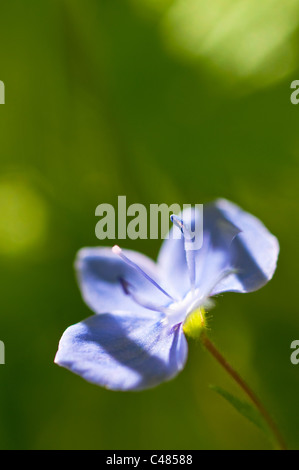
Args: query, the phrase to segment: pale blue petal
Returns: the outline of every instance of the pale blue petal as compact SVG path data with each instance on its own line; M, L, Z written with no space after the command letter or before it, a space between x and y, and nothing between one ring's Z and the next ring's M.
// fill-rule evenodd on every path
M194 251L196 271L196 285L204 296L208 294L214 295L218 293L227 291L242 292L250 292L258 289L265 285L272 277L275 271L279 249L279 245L277 240L258 219L227 200L222 199L204 206L203 215L203 245L201 249ZM167 288L173 292L179 293L180 297L184 297L190 288L190 279L187 267L183 238L176 240L174 234L179 230L175 226L170 233L169 239L164 241L158 259L158 263L166 278L171 284L172 288ZM195 220L199 228L198 219L200 214L193 209L181 212L180 216L185 223L193 225ZM231 270L237 270L237 273L233 273L224 278L223 275ZM217 282L220 278L222 282Z
M188 349L186 340L180 324L172 328L168 326L163 315L155 314L142 317L124 312L113 314L95 315L67 329L61 339L55 361L58 365L62 366L81 376L89 382L114 390L140 390L153 387L176 376L184 367L187 357Z
M259 219L249 213L245 212L238 206L224 199L218 199L210 210L216 212L215 217L220 221L227 221L236 226L240 229L240 233L233 239L229 252L229 257L228 268L236 269L237 273L231 275L225 279L214 289L213 294L228 291L240 292L243 293L255 291L264 286L273 276L276 269L279 252L279 244L277 238L269 232L269 231Z
M170 299L160 291L148 280L134 268L121 259L118 255L113 253L110 248L84 248L78 253L75 265L80 288L83 298L92 311L96 313L114 312L116 310L124 310L139 313L144 310L133 301L131 297L124 292L120 279L125 279L130 285L133 291L141 295L144 300L153 302L157 305L164 305L169 304ZM135 251L123 250L123 253L142 268L145 272L157 282L161 283L157 265L147 257Z

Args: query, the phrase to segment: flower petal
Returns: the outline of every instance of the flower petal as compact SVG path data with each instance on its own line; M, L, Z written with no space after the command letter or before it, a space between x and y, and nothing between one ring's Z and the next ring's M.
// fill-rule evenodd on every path
M65 331L61 339L55 361L59 365L65 367L90 382L114 390L140 390L155 386L176 376L183 367L187 358L188 346L180 324L172 329L165 322L165 316L156 314L147 317L124 312L118 312L114 314L93 315L84 321L70 327Z
M122 279L128 283L133 291L140 293L145 300L150 300L154 299L155 305L165 305L169 302L169 298L155 287L152 283L133 267L128 264L116 254L112 252L111 248L84 248L78 253L75 265L77 272L80 289L86 304L90 307L93 312L98 313L113 312L117 310L125 310L142 314L144 310L130 296L125 294L121 280ZM157 282L160 282L157 265L147 257L134 251L123 250L123 253L128 257L149 275L153 279Z
M213 215L214 220L218 220L217 224L226 221L238 227L241 231L233 240L230 247L228 262L228 268L236 269L237 272L232 274L221 281L214 289L213 295L222 292L230 291L243 293L255 291L264 286L273 276L276 269L279 252L279 244L277 238L271 234L261 221L251 214L244 211L238 206L224 199L219 199L209 209Z
M242 292L250 292L258 289L265 285L272 277L275 272L279 250L279 245L277 240L258 219L227 200L220 199L215 202L204 206L203 213L203 246L198 250L194 251L196 270L196 280L195 284L200 290L201 296L212 295L227 291ZM164 240L158 259L158 263L166 278L171 282L173 290L180 293L181 297L185 296L190 288L190 284L183 239L175 239L174 232L178 227L173 227L168 239ZM185 223L199 227L198 219L201 215L193 209L188 209L179 215Z

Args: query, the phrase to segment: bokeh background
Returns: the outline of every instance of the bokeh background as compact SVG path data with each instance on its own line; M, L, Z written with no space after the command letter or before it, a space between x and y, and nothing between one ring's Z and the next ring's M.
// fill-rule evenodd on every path
M299 448L298 398L299 388L299 368L290 363L290 342L299 338L298 285L299 108L290 103L290 82L299 78L299 0L255 0L27 0L7 0L0 3L0 78L6 84L6 104L0 107L0 250L1 280L0 338L6 345L6 364L0 367L0 448L5 449L267 449L271 446L261 433L208 386L214 384L238 394L230 380L196 342L191 342L187 367L176 379L155 389L140 393L120 393L105 391L54 365L53 361L60 337L66 327L91 315L80 296L73 270L73 261L78 248L100 244L95 235L95 207L102 202L117 204L117 195L126 195L128 203L203 203L220 196L230 199L260 218L279 239L282 251L274 280L260 291L249 295L227 294L218 300L210 325L212 338L260 396L277 421L291 448ZM121 246L141 251L155 259L161 242L157 240L124 240Z

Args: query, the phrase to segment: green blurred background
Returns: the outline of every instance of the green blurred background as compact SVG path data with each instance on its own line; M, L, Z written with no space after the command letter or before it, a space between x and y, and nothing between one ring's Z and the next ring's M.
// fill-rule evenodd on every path
M81 299L73 271L73 261L78 248L99 244L94 232L97 219L94 214L97 205L103 202L117 204L117 195L127 195L127 203L202 203L220 196L230 199L260 218L279 239L282 251L274 280L260 291L249 295L227 294L218 300L210 325L212 338L260 396L279 424L291 448L299 448L298 398L299 388L299 368L290 363L290 342L299 338L298 285L299 108L290 103L290 82L299 78L299 0L253 0L27 0L4 0L0 8L0 78L6 84L6 104L0 107L0 239L1 291L0 337L6 347L6 364L0 367L0 448L7 449L265 449L272 447L259 431L209 388L209 384L215 384L237 393L232 383L196 342L191 343L187 367L175 380L143 393L120 393L105 391L54 365L53 361L60 337L66 327L89 316L90 312ZM158 240L125 240L121 246L141 251L156 259L160 244Z

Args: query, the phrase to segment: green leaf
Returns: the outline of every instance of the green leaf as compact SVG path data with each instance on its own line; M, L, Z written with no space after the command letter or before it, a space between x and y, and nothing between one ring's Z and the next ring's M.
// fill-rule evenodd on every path
M254 424L272 441L272 437L270 431L263 418L257 410L249 403L241 400L218 386L210 385L210 388L221 396L229 402L243 417L247 418L250 422Z

